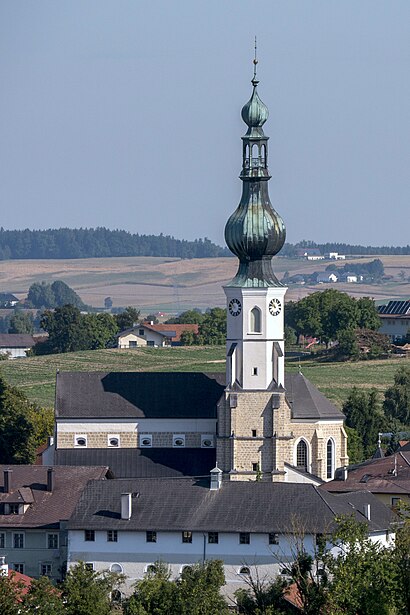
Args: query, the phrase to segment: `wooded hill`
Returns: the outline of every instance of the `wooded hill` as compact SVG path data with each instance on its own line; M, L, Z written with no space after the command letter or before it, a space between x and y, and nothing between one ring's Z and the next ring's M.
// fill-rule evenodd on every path
M202 238L191 241L177 239L168 235L153 235L133 234L123 230L112 230L102 227L73 229L65 228L41 230L6 230L0 227L0 260L19 259L67 259L140 256L149 257L172 257L185 259L198 258L207 258L232 256L231 252L225 247L218 246L207 238ZM280 255L293 258L299 248L318 248L322 254L335 251L347 255L410 255L410 245L401 247L389 246L376 247L335 243L318 244L312 241L302 241L296 244L285 244Z

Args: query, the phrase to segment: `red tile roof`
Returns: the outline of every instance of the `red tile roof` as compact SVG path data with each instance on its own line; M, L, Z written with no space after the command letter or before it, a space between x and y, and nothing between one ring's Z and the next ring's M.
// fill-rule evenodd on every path
M149 329L160 333L163 332L175 332L175 336L171 338L173 342L179 342L183 331L191 331L196 334L198 333L198 324L155 324L143 323L142 327L143 326Z
M31 585L32 579L31 577L9 569L8 572L8 576L14 583L19 584L19 595L22 596L28 593Z

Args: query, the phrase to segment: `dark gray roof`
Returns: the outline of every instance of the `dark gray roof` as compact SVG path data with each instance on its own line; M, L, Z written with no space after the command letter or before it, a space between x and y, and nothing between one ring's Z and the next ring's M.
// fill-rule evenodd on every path
M123 449L85 449L57 449L54 454L55 465L78 465L82 466L103 464L109 466L112 472L116 478L126 478L139 477L143 478L174 477L190 476L192 477L207 476L216 463L216 449L196 448L187 448L179 449L167 448L135 449L131 448Z
M100 480L110 476L108 467L97 467L93 466L85 467L54 467L54 485L52 493L47 491L47 471L50 466L26 465L2 465L0 469L0 502L27 503L31 504L28 509L23 515L0 515L0 527L21 527L58 527L61 520L69 520L80 494L89 480L96 479ZM4 492L4 473L5 469L12 469L9 494Z
M366 521L361 509L364 503L371 503L371 520L369 524L371 530L386 530L393 518L392 512L368 492L349 494L349 498L324 492L312 485L300 484L245 481L223 482L220 490L210 491L207 480L177 479L124 479L107 481L91 481L83 493L69 522L69 529L104 529L108 527L120 530L194 531L243 532L291 532L293 523L300 523L306 533L323 533L332 530L335 515L352 514L360 521ZM121 493L133 493L131 520L122 520L120 516Z
M216 418L216 405L224 390L226 376L222 373L208 374L197 372L115 372L107 373L90 372L57 373L56 394L56 417L77 417L120 418L124 417L155 418Z
M286 398L291 407L293 419L344 419L343 413L335 406L301 373L286 373L285 378Z
M0 336L0 347L5 348L31 348L35 343L33 336L26 334L16 334L2 333Z

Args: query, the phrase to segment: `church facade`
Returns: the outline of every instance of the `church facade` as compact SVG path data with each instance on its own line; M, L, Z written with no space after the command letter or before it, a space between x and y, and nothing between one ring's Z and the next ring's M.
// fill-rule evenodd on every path
M277 279L272 268L272 259L282 248L286 235L284 223L272 206L269 198L268 139L263 130L269 111L257 94L256 62L252 96L241 112L248 131L242 138L242 197L238 207L228 220L225 231L226 243L239 260L237 275L224 287L227 306L226 379L220 374L179 373L108 373L59 374L57 378L54 462L67 465L107 463L117 477L159 477L207 475L216 464L222 471L224 480L252 480L320 483L332 479L336 468L348 464L346 433L343 426L345 416L300 373L285 374L284 316L286 288Z

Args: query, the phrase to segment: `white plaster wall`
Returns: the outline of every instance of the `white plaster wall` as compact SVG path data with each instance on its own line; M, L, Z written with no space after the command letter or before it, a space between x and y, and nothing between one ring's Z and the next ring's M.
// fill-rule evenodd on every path
M115 421L111 420L97 419L82 419L78 421L74 419L57 419L57 429L58 433L72 433L74 428L76 432L87 433L98 433L105 431L112 433L128 433L131 431L136 431L148 433L160 433L164 432L179 433L190 433L195 432L203 434L215 434L216 430L216 419L137 419L119 419Z
M30 348L0 348L0 353L4 354L8 354L10 359L21 358L26 358L26 351L30 350L28 349Z

